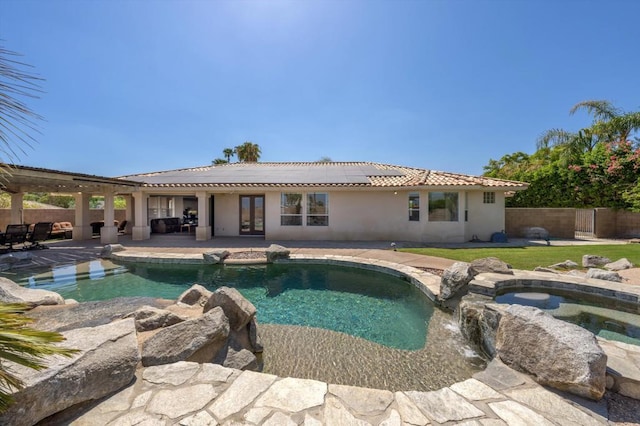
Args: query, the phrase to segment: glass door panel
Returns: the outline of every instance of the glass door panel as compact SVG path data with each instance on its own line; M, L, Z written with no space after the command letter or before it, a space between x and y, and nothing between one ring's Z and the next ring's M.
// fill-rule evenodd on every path
M264 235L264 196L260 195L252 195L248 196L240 196L240 229L239 233L242 235Z

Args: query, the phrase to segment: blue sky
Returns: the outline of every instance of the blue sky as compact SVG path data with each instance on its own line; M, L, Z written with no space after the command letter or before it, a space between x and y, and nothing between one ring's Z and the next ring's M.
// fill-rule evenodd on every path
M222 150L251 140L262 148L261 161L315 161L326 155L335 161L370 161L480 175L488 161L516 151L534 153L537 136L549 128L579 129L590 124L588 115L567 113L575 103L589 99L607 99L627 112L640 110L639 1L520 0L412 1L345 0L309 1L146 1L0 0L0 38L5 48L18 52L44 80L41 99L27 101L30 107L45 118L36 144L19 158L18 164L110 176L205 165L222 155Z

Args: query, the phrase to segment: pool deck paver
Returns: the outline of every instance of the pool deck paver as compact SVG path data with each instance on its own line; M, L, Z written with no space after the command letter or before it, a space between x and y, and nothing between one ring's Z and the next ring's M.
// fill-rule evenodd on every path
M282 378L257 372L234 370L213 364L196 364L185 362L139 369L134 383L64 422L75 425L131 425L135 424L192 426L199 425L238 425L242 424L269 425L425 425L429 424L500 425L567 425L571 424L592 425L616 424L609 421L605 400L594 402L544 388L527 376L513 370L494 359L484 371L475 374L473 378L433 392L408 391L392 393L388 391L329 384L308 379ZM302 260L320 256L342 262L355 258L372 266L387 267L391 262L404 273L414 273L427 278L434 276L414 268L446 269L454 261L365 246L354 248L304 247L291 249L293 259ZM152 247L131 245L125 250L131 258L165 257L173 261L201 261L203 252L213 247ZM631 346L614 343L608 353L621 358L621 364L635 375L640 371L640 351ZM262 250L263 240L257 245L237 243L232 251ZM429 291L437 291L435 281L428 284ZM637 415L631 422L640 421L640 403Z

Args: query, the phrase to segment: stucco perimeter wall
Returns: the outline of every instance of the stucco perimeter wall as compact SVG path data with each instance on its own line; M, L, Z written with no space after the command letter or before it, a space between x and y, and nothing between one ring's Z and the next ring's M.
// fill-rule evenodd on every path
M75 209L23 209L23 219L24 223L32 224L39 222L69 222L75 225ZM0 209L0 230L4 231L7 225L12 223L11 218L11 209ZM90 222L99 221L104 220L104 210L100 209L91 209L89 214ZM126 217L126 211L123 209L117 209L115 212L115 219L122 222Z
M507 208L505 211L505 231L509 237L518 238L522 238L526 236L526 229L530 227L541 227L547 230L552 238L564 238L573 239L575 236L575 230L576 212L574 208Z

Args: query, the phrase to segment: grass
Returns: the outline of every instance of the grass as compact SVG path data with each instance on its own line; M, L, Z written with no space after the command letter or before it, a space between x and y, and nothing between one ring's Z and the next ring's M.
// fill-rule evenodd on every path
M619 245L597 245L563 246L539 246L496 248L461 248L457 249L439 248L421 248L401 249L401 251L445 258L460 261L470 262L476 259L488 257L496 257L509 264L516 269L531 270L538 266L547 266L567 260L572 260L582 267L582 256L586 254L603 256L615 261L621 258L626 258L635 266L640 265L640 244L623 244Z

